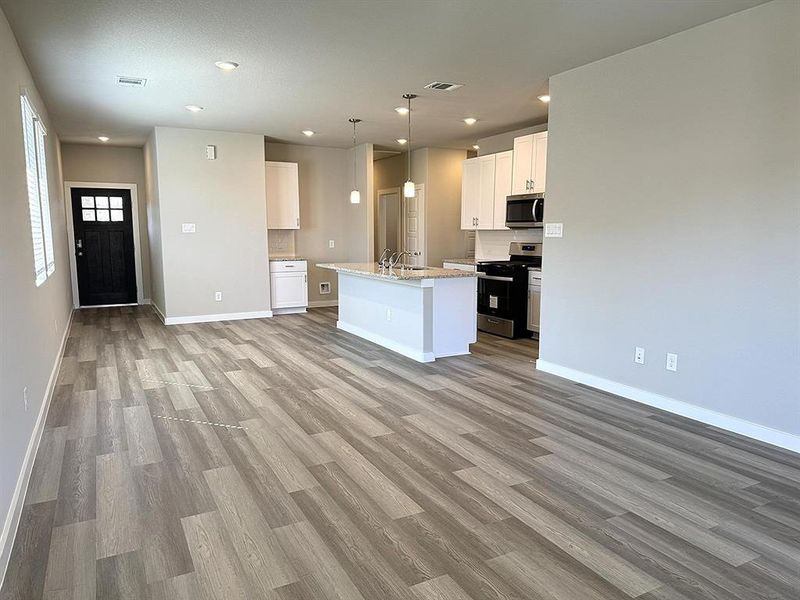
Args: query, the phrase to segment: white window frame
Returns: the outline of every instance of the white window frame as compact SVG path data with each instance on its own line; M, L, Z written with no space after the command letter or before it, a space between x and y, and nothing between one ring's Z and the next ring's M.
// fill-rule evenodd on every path
M22 120L30 221L33 249L35 283L38 288L55 272L55 263L47 175L46 144L45 139L47 132L39 116L24 93L21 96L21 106Z

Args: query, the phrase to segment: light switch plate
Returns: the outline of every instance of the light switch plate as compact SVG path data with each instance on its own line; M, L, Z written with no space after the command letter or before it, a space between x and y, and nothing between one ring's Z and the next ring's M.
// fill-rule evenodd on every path
M563 223L545 223L544 237L549 238L559 238L563 237Z
M329 248L332 249L335 247L335 241L333 240L329 240Z
M193 223L183 223L182 226L182 233L195 233L196 231L196 225Z
M212 145L207 145L206 148L206 158L209 160L215 160L216 158L216 146Z

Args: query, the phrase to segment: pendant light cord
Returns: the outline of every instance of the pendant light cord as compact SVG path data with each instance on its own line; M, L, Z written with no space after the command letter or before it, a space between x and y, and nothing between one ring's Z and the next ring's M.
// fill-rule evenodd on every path
M412 95L408 93L407 97L408 107L408 152L407 150L408 158L408 180L411 181L411 148L412 144L411 131L411 103Z
M354 178L353 179L353 189L355 190L357 187L357 167L356 144L356 124L362 121L361 120L352 116L349 120L353 125L353 150L354 154L353 167Z

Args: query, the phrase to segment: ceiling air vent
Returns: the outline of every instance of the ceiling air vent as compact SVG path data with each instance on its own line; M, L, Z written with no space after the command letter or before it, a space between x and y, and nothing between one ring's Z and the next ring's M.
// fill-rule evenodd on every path
M427 89L431 89L443 91L452 91L461 87L463 87L463 84L442 82L435 81L423 86Z
M121 76L117 76L116 80L118 85L122 86L133 87L144 87L147 81L145 78L135 77Z

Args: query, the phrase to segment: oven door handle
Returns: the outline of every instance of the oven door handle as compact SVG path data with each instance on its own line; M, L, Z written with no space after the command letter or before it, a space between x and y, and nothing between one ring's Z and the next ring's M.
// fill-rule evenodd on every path
M497 281L512 282L514 281L513 277L493 276L480 272L478 272L477 275L478 278L483 279L493 280Z

